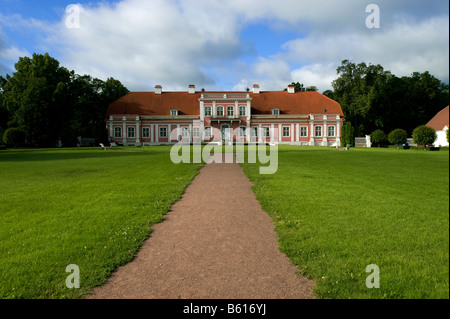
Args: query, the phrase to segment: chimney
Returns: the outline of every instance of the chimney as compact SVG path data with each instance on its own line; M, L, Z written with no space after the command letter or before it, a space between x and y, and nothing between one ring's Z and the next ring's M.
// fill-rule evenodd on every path
M160 85L156 85L155 88L155 94L162 94L162 86Z
M260 92L260 86L258 84L254 84L253 87L253 93L255 94L259 94Z
M288 93L293 94L291 93L295 93L295 85L293 84L289 84L287 90L288 88Z
M188 93L191 94L195 94L195 85L189 85Z

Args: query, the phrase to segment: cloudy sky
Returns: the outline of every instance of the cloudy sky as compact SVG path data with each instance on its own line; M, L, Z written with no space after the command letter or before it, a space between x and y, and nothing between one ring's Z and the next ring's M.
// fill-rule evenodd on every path
M300 82L307 86L316 85L320 92L331 88L331 82L337 77L336 69L345 58L357 63L363 62L381 65L398 76L427 71L446 83L449 83L449 5L447 0L191 0L105 0L101 1L29 0L0 0L0 75L11 74L19 57L47 52L64 66L80 74L88 74L103 79L113 76L133 91L151 91L156 84L161 84L165 90L186 90L190 83L207 90L244 90L258 82L263 90L282 90L290 82ZM376 4L379 9L379 28L368 28L367 23L376 25L376 11L365 12L369 4Z

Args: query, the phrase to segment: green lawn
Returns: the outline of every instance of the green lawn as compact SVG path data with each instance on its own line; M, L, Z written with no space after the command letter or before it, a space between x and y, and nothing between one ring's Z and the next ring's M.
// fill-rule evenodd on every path
M432 152L420 150L373 149L353 149L346 151L316 148L280 146L278 172L273 175L259 175L259 164L242 164L245 172L255 185L253 189L264 210L274 219L281 249L304 274L316 280L317 286L314 293L320 298L449 298L449 151ZM380 288L367 289L365 280L371 273L365 273L368 264L376 264L380 270Z
M259 175L259 164L242 164L245 172L254 183L254 191L263 207L275 221L281 248L304 274L316 280L316 293L319 298L449 298L449 153L416 150L376 149L353 149L346 151L322 148L280 146L278 172L273 175ZM0 298L77 298L103 282L117 266L128 262L151 232L150 226L160 221L197 173L202 164L172 164L169 155L170 147L147 147L143 148L120 148L114 152L94 149L30 150L0 150ZM65 284L68 264L77 264L80 268L81 289L68 289ZM367 289L365 267L374 263L380 267L380 288Z
M94 149L32 150L0 150L0 298L77 298L103 282L114 269L130 260L151 231L150 226L160 221L174 202L181 198L182 193L198 172L202 164L172 164L169 155L170 147L141 148L139 152L129 149L102 151ZM70 264L79 265L81 289L67 289L65 282L68 275L66 268Z

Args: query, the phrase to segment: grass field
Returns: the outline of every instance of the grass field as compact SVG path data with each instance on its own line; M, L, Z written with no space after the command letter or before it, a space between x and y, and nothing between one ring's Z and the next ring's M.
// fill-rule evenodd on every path
M319 298L449 298L449 153L414 150L379 149L353 149L341 152L326 148L280 146L278 172L272 175L259 175L259 164L240 164L255 185L253 189L264 209L274 219L281 249L303 273L317 281L316 293ZM147 147L142 149L124 148L117 151L102 151L94 149L30 150L0 150L0 298L77 298L105 280L116 267L129 261L151 231L150 226L160 221L197 173L202 164L172 164L169 157L170 147ZM68 289L65 284L68 264L77 264L80 268L81 289ZM365 267L374 263L380 267L380 288L367 289Z
M102 151L94 149L36 150L0 150L0 298L78 298L92 287L101 284L116 267L129 261L150 233L150 226L160 221L173 203L180 198L184 190L198 172L201 164L172 164L169 157L169 147L145 148L144 152L126 151ZM67 289L65 282L68 275L66 268L69 264L77 264L80 270L80 289Z
M420 150L373 149L353 149L346 151L280 146L278 172L273 175L259 175L259 164L242 164L245 172L255 185L253 189L264 210L274 219L281 249L301 269L301 273L315 279L317 284L315 292L319 298L449 298L449 151L432 152ZM366 272L366 266L376 264L380 271L380 288L367 289L366 279L373 272Z

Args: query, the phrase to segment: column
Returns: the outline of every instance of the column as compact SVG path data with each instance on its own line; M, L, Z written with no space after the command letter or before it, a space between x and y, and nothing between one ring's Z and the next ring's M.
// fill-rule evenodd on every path
M291 142L294 142L294 124L291 124L290 134L291 136Z
M296 141L299 142L300 140L300 132L299 134L300 127L298 123L296 125Z
M139 144L140 142L141 131L140 127L141 127L140 123L140 119L138 115L136 118L136 143Z
M158 143L159 143L159 126L157 123L155 126L155 142Z

